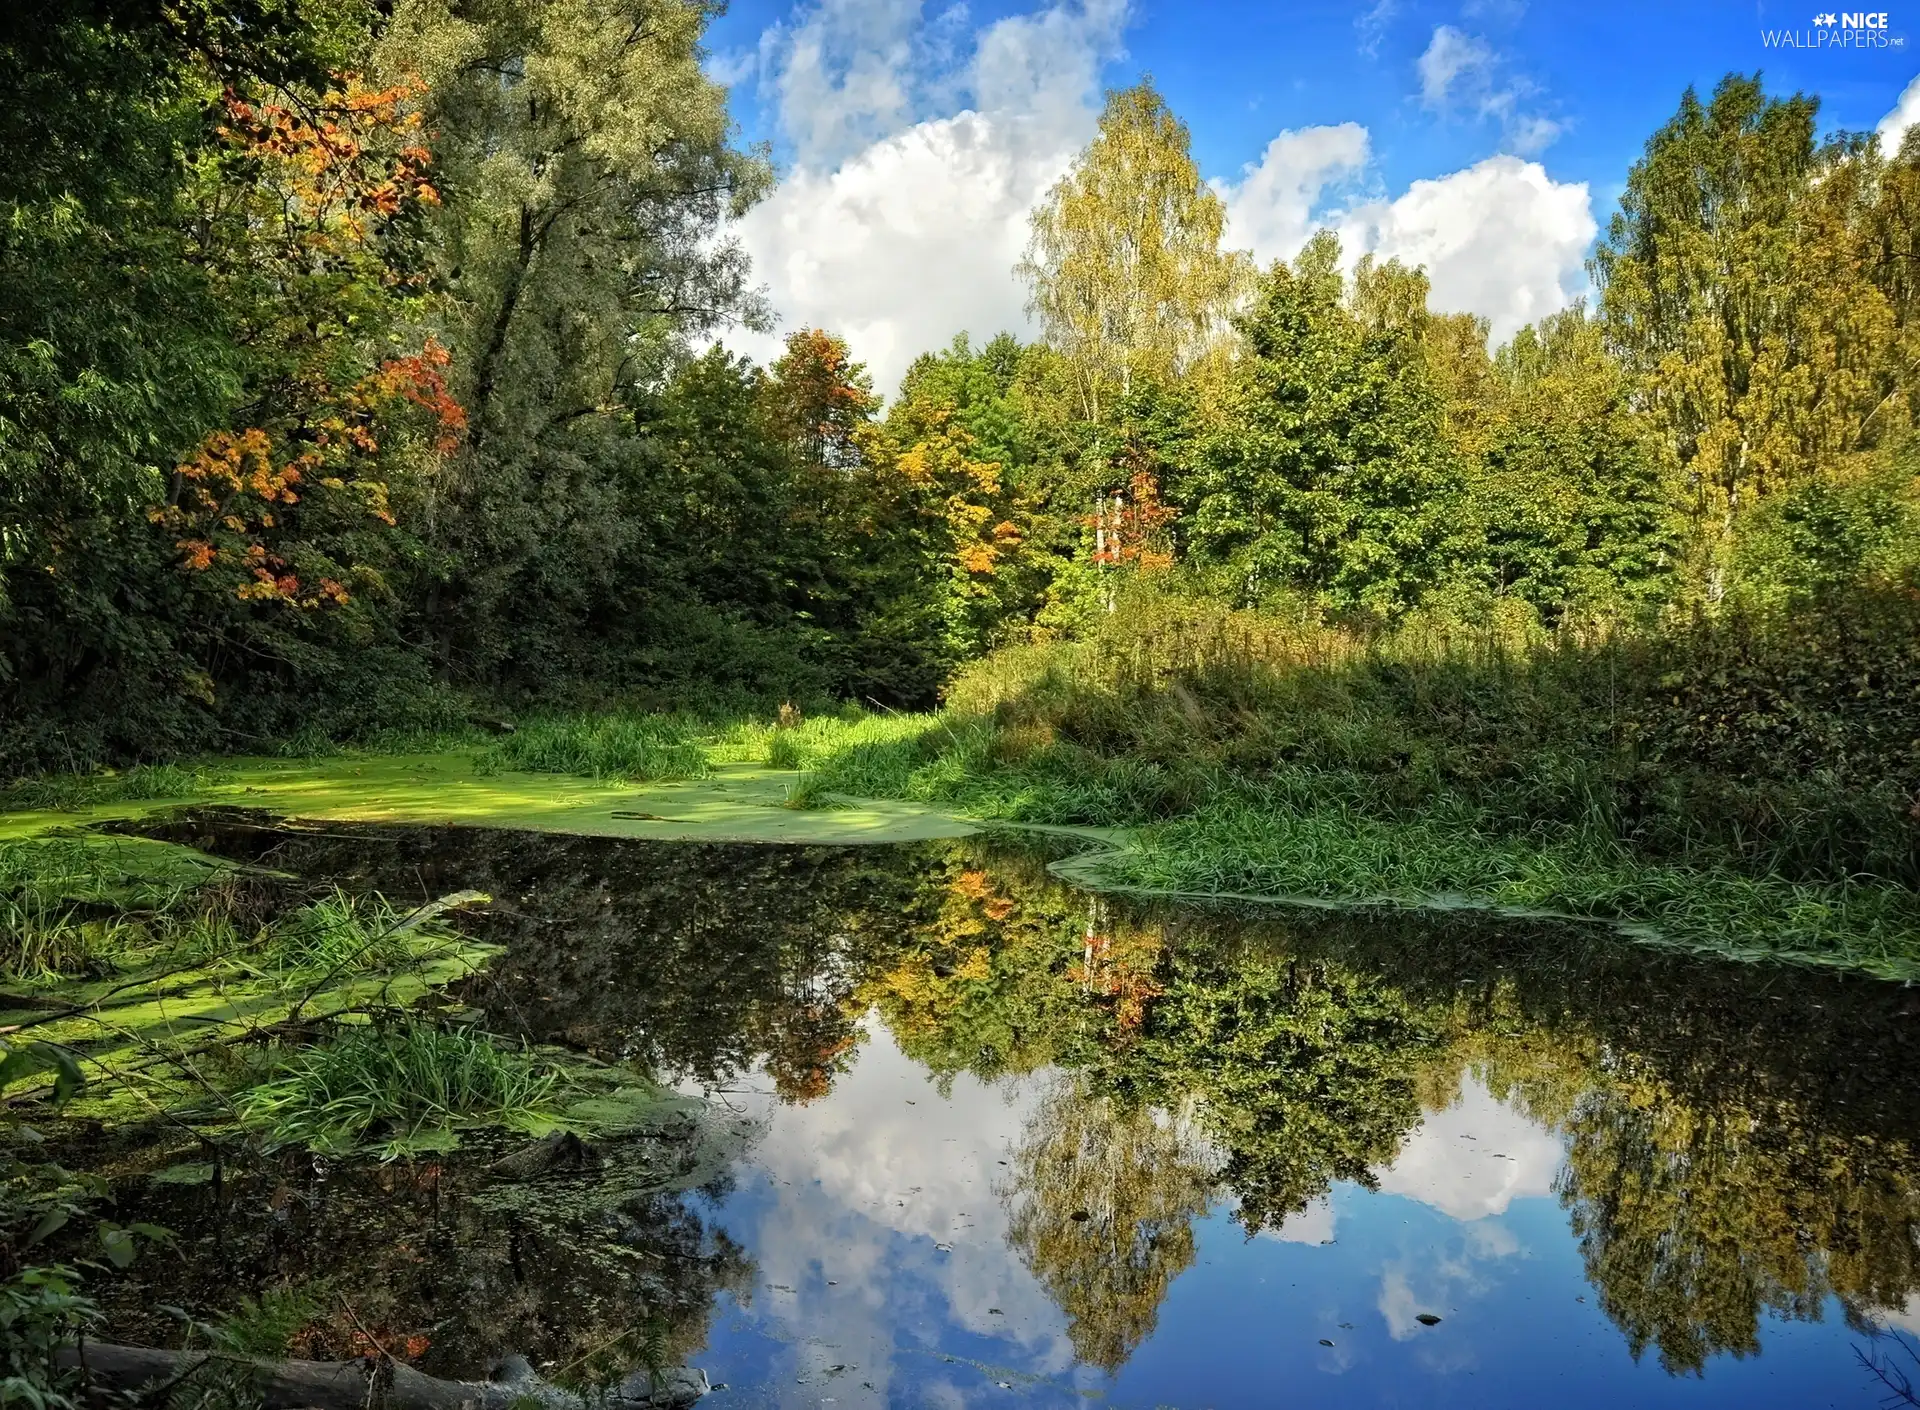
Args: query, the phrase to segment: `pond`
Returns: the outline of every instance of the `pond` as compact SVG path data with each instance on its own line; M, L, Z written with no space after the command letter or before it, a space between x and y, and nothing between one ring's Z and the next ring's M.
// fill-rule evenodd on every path
M1908 1366L1900 1337L1920 1324L1920 996L1901 987L1784 969L1699 963L1568 928L1282 912L1205 912L1120 903L1063 884L1038 854L983 839L864 847L704 845L377 825L294 829L209 813L144 829L222 855L411 901L472 887L494 898L462 925L505 951L459 995L495 1031L657 1071L703 1102L679 1130L509 1179L487 1146L383 1165L285 1154L196 1176L192 1150L127 1151L102 1134L95 1158L119 1180L120 1216L166 1224L180 1242L103 1291L113 1336L151 1343L178 1333L170 1306L208 1317L277 1285L303 1284L363 1334L438 1375L478 1377L500 1353L522 1353L556 1380L661 1359L703 1368L714 1406L1665 1406L1870 1406L1888 1394L1865 1360Z

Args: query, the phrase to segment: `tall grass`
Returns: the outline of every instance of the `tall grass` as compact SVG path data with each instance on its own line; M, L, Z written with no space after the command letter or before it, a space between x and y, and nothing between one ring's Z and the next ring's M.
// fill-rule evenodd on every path
M173 920L165 914L191 896L194 886L170 876L157 876L144 871L112 841L54 837L0 842L0 976L13 981L43 981L101 973L163 943L160 926Z
M1920 898L1902 888L1795 882L1776 876L1751 876L1722 865L1688 867L1646 862L1615 846L1485 836L1441 820L1387 823L1339 812L1303 812L1241 793L1131 835L1122 849L1091 859L1085 873L1107 882L1157 892L1216 897L1281 897L1385 907L1470 905L1517 913L1603 920L1668 946L1738 958L1769 956L1804 963L1853 968L1894 980L1920 979Z
M1728 954L1770 953L1904 977L1920 975L1920 746L1911 702L1920 698L1920 599L1839 606L1826 618L1678 623L1663 637L1611 629L1463 628L1430 622L1373 638L1197 604L1126 605L1087 640L1007 648L963 671L940 715L889 718L886 731L773 741L826 791L927 801L1005 820L1131 827L1139 835L1098 869L1105 881L1157 889L1391 904L1471 904L1603 919L1673 943Z
M242 1120L276 1145L303 1144L322 1152L343 1152L370 1142L389 1155L442 1137L458 1126L475 1123L524 1124L550 1119L565 1076L558 1065L523 1050L499 1046L484 1037L410 1021L394 1030L344 1029L329 1041L292 1050L279 1061L274 1076L241 1092L235 1101Z
M666 717L622 713L618 714L538 717L521 722L515 733L499 741L481 757L485 767L622 779L640 782L704 777L710 771L706 751L690 726Z
M1120 793L1143 821L1184 810L1218 778L1250 779L1287 807L1418 823L1444 803L1489 836L1611 840L1648 860L1715 864L1818 883L1862 876L1920 886L1920 752L1912 702L1920 697L1920 597L1837 605L1821 616L1678 623L1657 634L1570 629L1554 634L1422 627L1375 639L1287 624L1263 633L1250 614L1183 605L1106 624L1092 641L1002 651L967 670L950 691L946 753L969 749L961 721L982 721L993 734L987 757L1029 781L1080 778L1089 807ZM938 779L932 759L905 762L922 788Z
M222 780L218 769L167 763L135 766L122 771L91 774L52 774L20 780L0 788L0 811L70 810L121 801L146 801L190 798Z
M417 943L421 927L404 926L409 912L395 907L383 896L355 897L336 887L330 894L303 907L267 928L260 954L267 965L287 975L340 977L401 967L421 957ZM457 938L442 927L427 927L431 933L450 941Z
M109 955L121 952L138 932L128 921L87 919L76 906L31 893L0 896L0 978L15 981L32 981L81 976L100 970Z

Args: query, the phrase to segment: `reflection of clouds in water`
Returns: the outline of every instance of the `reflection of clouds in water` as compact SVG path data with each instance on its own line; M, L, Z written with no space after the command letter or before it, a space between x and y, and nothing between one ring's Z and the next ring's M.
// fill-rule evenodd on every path
M1417 1296L1412 1289L1406 1268L1397 1265L1389 1268L1383 1278L1377 1306L1388 1327L1389 1333L1396 1341L1405 1340L1425 1330L1416 1319L1422 1312L1431 1312L1436 1305L1444 1305L1445 1298L1438 1297L1429 1298Z
M1446 1110L1428 1113L1420 1127L1408 1137L1393 1165L1377 1173L1381 1191L1411 1197L1455 1219L1473 1220L1504 1213L1513 1199L1550 1195L1562 1156L1562 1142L1556 1134L1494 1098L1476 1077L1465 1077L1461 1098Z
M1392 1261L1383 1270L1376 1305L1394 1341L1433 1337L1415 1352L1428 1371L1441 1374L1471 1369L1478 1361L1470 1344L1441 1335L1417 1321L1422 1313L1448 1317L1462 1304L1485 1295L1490 1285L1482 1270L1489 1264L1526 1255L1518 1236L1499 1219L1515 1199L1549 1197L1564 1154L1560 1136L1495 1098L1475 1076L1466 1075L1457 1101L1447 1109L1428 1113L1391 1166L1376 1172L1380 1191L1416 1200L1460 1223L1458 1235L1443 1246L1427 1248Z
M995 1182L1040 1093L1036 1083L1003 1083L993 1089L962 1073L943 1099L922 1068L901 1053L883 1027L871 1023L861 1059L826 1095L802 1109L780 1105L766 1089L734 1094L765 1127L739 1177L744 1187L767 1181L775 1204L747 1239L762 1275L749 1316L788 1347L774 1378L789 1403L817 1404L824 1393L841 1406L886 1404L894 1347L938 1346L944 1325L1008 1343L1005 1355L1030 1373L1059 1373L1074 1364L1062 1315L1009 1246ZM953 1385L920 1383L913 1392L922 1402L961 1404L964 1398ZM823 1380L835 1364L851 1368Z
M1897 1330L1920 1336L1920 1292L1908 1296L1903 1306L1896 1308L1870 1308L1866 1314L1875 1325L1887 1330Z
M1470 1369L1479 1363L1473 1345L1444 1332L1444 1319L1455 1314L1462 1304L1484 1296L1491 1289L1483 1265L1523 1255L1524 1249L1512 1231L1496 1220L1486 1219L1467 1225L1445 1250L1430 1249L1392 1261L1384 1269L1376 1305L1394 1342L1428 1338L1414 1352L1426 1370L1440 1375ZM1418 1321L1423 1313L1442 1317L1443 1325L1429 1328Z
M1335 1238L1336 1214L1329 1198L1321 1197L1289 1216L1278 1226L1263 1228L1257 1237L1287 1242L1315 1245L1331 1242Z

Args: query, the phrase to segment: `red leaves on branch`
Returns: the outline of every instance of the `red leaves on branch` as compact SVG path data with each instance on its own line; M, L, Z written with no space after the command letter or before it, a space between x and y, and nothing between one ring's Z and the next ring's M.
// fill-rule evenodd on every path
M1124 492L1102 495L1096 513L1085 518L1086 524L1097 532L1093 561L1101 567L1132 563L1147 571L1169 567L1173 558L1164 545L1164 528L1178 512L1163 503L1155 477L1147 470L1135 470Z
M398 397L430 412L437 423L436 449L443 455L452 453L460 444L467 422L465 410L450 394L445 379L445 371L451 360L449 352L430 335L419 354L387 359L364 384L377 401Z

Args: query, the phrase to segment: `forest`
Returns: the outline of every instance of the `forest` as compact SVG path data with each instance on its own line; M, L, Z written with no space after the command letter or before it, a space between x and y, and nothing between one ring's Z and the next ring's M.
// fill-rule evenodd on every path
M825 1110L863 1052L886 1047L948 1099L956 1082L1046 1082L997 1187L1007 1246L1061 1317L1071 1361L1115 1378L1148 1340L1215 1215L1252 1238L1378 1179L1471 1081L1565 1149L1553 1189L1600 1314L1677 1378L1756 1353L1781 1318L1871 1332L1919 1295L1907 1035L1920 965L1920 140L1825 128L1819 99L1740 72L1673 96L1590 253L1589 296L1495 343L1486 319L1435 307L1427 271L1316 235L1266 267L1238 248L1184 123L1148 79L1107 92L1095 134L1028 215L1026 329L958 328L884 388L834 328L784 326L738 237L781 174L741 133L708 52L716 0L26 0L0 14L0 1289L0 1407L71 1410L74 1344L104 1325L171 1369L172 1410L261 1404L239 1372L303 1355L472 1376L503 1348L543 1357L543 1405L661 1406L759 1272L719 1221L749 1143L710 1097L759 1073L777 1105ZM765 366L728 342L785 332Z
M706 4L631 0L361 6L206 0L187 6L59 2L22 9L7 35L0 299L0 774L29 780L189 758L445 746L519 720L515 765L649 776L692 770L713 729L809 719L774 759L827 790L922 798L1016 820L1161 825L1121 869L1129 881L1184 890L1474 896L1722 936L1738 917L1744 943L1895 967L1913 959L1911 887L1920 875L1920 512L1913 441L1920 152L1820 128L1818 101L1734 73L1651 135L1590 261L1594 296L1491 347L1484 320L1430 311L1423 271L1346 253L1327 231L1270 269L1223 245L1222 201L1198 174L1186 128L1148 83L1110 93L1096 137L1033 213L1024 278L1039 338L958 330L885 397L831 329L797 329L769 367L730 353L717 336L771 320L729 224L776 179L765 154L738 147L723 90L702 72Z

